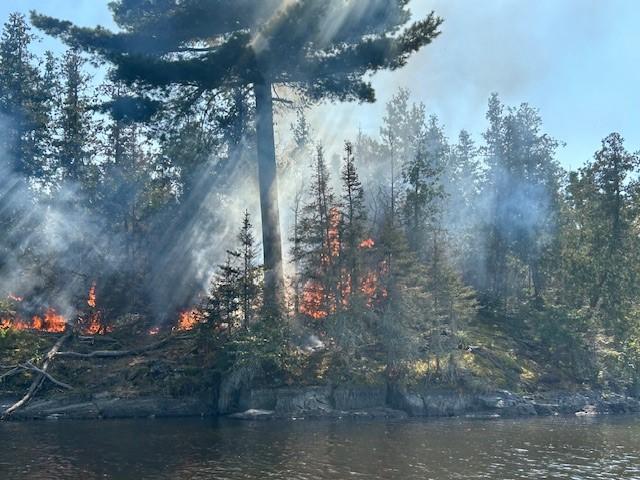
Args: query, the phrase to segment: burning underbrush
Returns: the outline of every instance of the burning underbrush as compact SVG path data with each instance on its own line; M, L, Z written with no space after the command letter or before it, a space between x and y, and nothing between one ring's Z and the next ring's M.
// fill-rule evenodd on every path
M33 303L16 294L9 294L1 305L0 312L0 331L21 331L60 334L71 328L82 335L93 336L110 334L124 323L122 319L112 320L98 304L97 284L93 281L86 298L86 304L77 309L75 314L65 315L56 307L47 305L34 307ZM183 332L191 330L204 321L201 311L193 307L176 313L174 323L159 325L149 325L143 333L150 335L157 335L164 332Z

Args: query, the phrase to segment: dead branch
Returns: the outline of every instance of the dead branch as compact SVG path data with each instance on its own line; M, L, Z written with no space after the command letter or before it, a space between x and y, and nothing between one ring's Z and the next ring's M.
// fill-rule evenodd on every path
M4 379L21 372L24 370L18 365L15 366L8 371L1 375L0 376L0 381L1 383Z
M17 402L5 410L0 419L6 419L16 411L30 401L40 388L45 378L46 373L56 355L65 342L70 339L73 333L73 329L68 327L65 332L57 341L49 351L45 357L45 359L40 371L35 378L26 394Z
M140 355L160 348L166 344L172 337L169 336L160 341L140 348L128 350L99 350L88 353L83 353L70 351L64 352L56 352L55 357L88 359L95 358L119 358Z
M50 381L56 385L62 388L70 390L74 388L70 385L60 381L56 379L50 374L34 365L30 362L26 362L24 365L20 365L26 370L30 370L39 373L44 376Z

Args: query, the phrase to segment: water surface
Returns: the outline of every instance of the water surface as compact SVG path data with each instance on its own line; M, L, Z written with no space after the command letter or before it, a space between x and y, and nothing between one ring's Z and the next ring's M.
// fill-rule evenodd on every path
M106 479L131 480L154 479L190 480L205 479L425 479L541 479L546 478L639 480L640 476L640 417L550 418L482 421L478 420L328 421L257 422L250 423L202 419L97 421L61 421L0 424L0 480L49 480L56 479L83 480Z

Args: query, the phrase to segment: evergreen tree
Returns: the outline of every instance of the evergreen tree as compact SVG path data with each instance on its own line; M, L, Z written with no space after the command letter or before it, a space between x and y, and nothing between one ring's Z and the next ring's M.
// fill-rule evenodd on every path
M258 296L258 268L256 264L257 251L255 243L256 243L250 218L249 212L245 211L240 231L238 235L240 267L239 275L240 287L240 309L243 329L247 329L253 319L254 312L257 306Z
M408 25L410 14L406 0L377 3L336 0L301 0L283 5L280 0L248 0L240 2L229 0L209 0L146 2L135 0L121 0L110 3L114 17L122 32L112 33L100 28L94 30L76 27L70 23L34 14L32 20L39 27L71 44L97 53L115 64L119 79L153 88L180 85L194 87L199 92L252 85L256 106L256 125L265 264L265 286L268 304L278 303L282 297L283 280L273 127L273 86L284 83L295 87L313 99L330 98L345 100L373 101L375 97L372 85L364 80L365 75L384 69L394 70L404 65L410 56L437 36L441 20L432 13L424 19Z
M91 123L91 111L87 91L90 78L83 70L84 61L77 51L69 50L62 59L62 81L63 99L59 122L59 129L61 136L58 147L59 164L63 169L63 178L78 182L82 185L82 182L88 180L87 175L92 155L92 150L95 140Z
M481 260L484 254L480 240L477 235L480 230L481 224L480 218L483 213L483 199L480 191L483 179L483 174L478 156L479 152L469 133L463 130L459 133L458 143L451 149L450 180L446 201L445 220L449 228L453 257L458 268L466 282L472 285L479 285L482 277L481 273L485 267Z
M46 163L42 142L47 133L48 107L47 97L48 91L42 89L43 85L42 78L37 66L37 60L29 48L35 38L23 15L13 12L4 26L0 40L0 113L3 117L3 127L4 133L0 138L0 146L7 157L13 170L26 177L39 178L43 175L43 167Z
M390 179L390 191L391 207L394 212L399 204L398 199L400 183L399 179L401 172L406 171L406 164L412 161L423 148L424 132L426 125L424 105L410 104L410 92L405 89L400 89L386 105L386 113L383 119L383 125L380 132L382 144L389 165Z
M209 322L215 327L219 327L226 328L230 335L234 333L237 323L240 306L240 293L238 287L239 283L240 271L238 265L239 256L237 252L228 251L225 263L219 266L217 273L212 281L210 290L205 309L205 313Z
M487 254L490 289L497 298L505 298L509 295L507 283L510 259L525 266L526 276L519 275L518 281L509 285L511 292L530 291L539 301L544 287L541 265L544 250L554 237L557 208L557 199L559 170L554 157L559 142L541 132L542 124L538 112L526 103L517 108L510 108L505 114L496 94L490 98L487 116L491 125L485 134L488 170L484 193L491 199L489 222L487 232L489 237Z
M296 122L291 124L291 128L296 152L305 152L310 147L312 142L311 137L311 128L302 109L298 109L296 113Z
M634 203L637 197L637 188L635 182L629 180L634 177L639 163L639 158L625 149L622 137L615 132L602 140L602 148L596 152L593 161L580 171L579 176L574 175L570 184L571 200L576 213L574 220L580 227L578 243L571 246L575 253L564 251L567 258L573 258L578 262L571 266L577 276L570 277L567 289L585 287L586 302L591 309L600 311L606 326L620 328L625 322L625 315L638 293L637 253L639 245L633 224L637 213ZM575 255L582 250L583 256Z
M361 244L365 241L366 213L364 202L364 192L357 173L353 151L353 146L350 142L346 142L343 168L341 173L342 183L342 199L340 211L340 225L339 232L341 249L340 254L341 273L346 272L349 295L353 297L357 295L360 287L362 263L361 255L362 251Z
M302 208L297 237L298 241L298 246L295 252L294 260L300 265L303 288L308 288L313 291L311 301L305 301L311 305L304 304L302 309L303 313L321 318L325 317L335 309L337 283L336 270L336 259L340 251L340 241L338 236L339 216L334 194L330 184L330 179L322 147L318 146L313 167L312 178L307 201Z

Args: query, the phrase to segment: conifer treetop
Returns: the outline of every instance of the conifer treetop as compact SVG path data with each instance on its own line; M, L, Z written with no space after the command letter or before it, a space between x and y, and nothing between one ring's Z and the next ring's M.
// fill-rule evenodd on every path
M114 33L102 27L88 28L32 12L32 21L39 28L72 46L94 53L116 65L115 75L119 80L149 88L160 88L174 84L191 85L205 90L264 82L287 84L300 90L312 99L331 98L342 100L375 101L375 92L365 76L379 70L388 69L393 70L405 65L410 55L431 42L438 34L442 20L432 12L425 18L412 22L407 0L115 0L109 5L120 31Z

